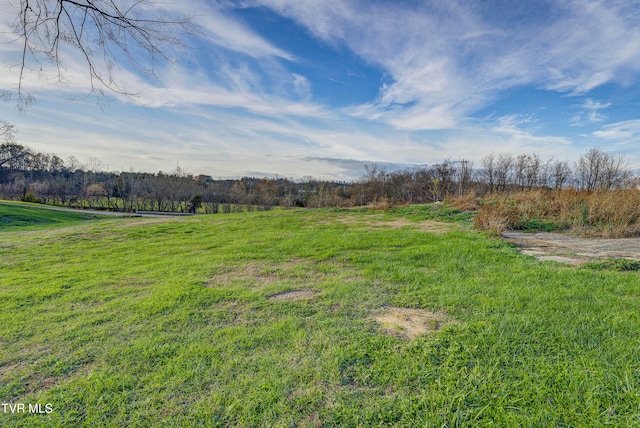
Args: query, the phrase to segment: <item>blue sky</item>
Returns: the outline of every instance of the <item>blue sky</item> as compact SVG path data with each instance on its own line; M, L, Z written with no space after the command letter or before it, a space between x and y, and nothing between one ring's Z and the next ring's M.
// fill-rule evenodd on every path
M640 165L640 1L543 1L283 0L161 2L172 13L193 14L201 30L186 41L188 48L168 51L178 62L159 64L156 82L123 66L114 74L117 80L140 96L135 100L113 94L108 102L98 106L92 98L83 99L89 88L85 65L73 50L62 52L67 80L63 85L51 83L52 69L46 65L23 83L38 101L23 115L9 103L0 104L0 118L16 125L20 142L38 150L76 157L83 162L96 157L108 170L171 171L178 165L194 174L204 173L217 177L265 176L306 177L348 180L359 176L365 164L432 164L447 158L473 160L478 166L482 157L490 153L537 153L546 158L574 161L590 147L598 146L607 151L625 154L633 168ZM16 63L20 47L9 30L15 13L9 1L0 3L0 89L16 89Z

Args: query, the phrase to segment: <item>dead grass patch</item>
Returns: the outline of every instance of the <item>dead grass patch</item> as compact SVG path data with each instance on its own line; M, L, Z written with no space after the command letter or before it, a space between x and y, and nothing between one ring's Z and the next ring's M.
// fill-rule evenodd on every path
M113 285L117 287L128 288L144 288L153 285L151 281L147 279L143 279L135 277L125 277Z
M416 221L411 221L403 218L399 218L391 220L386 220L380 215L372 215L365 217L348 216L338 217L326 221L325 224L331 224L336 222L352 226L358 226L371 229L400 229L406 227L413 227L420 231L437 234L445 234L457 226L453 224L430 220Z
M23 384L24 386L24 391L23 395L19 397L15 397L14 402L19 402L24 400L26 396L36 393L38 394L42 393L71 380L78 377L86 377L95 367L95 362L88 362L79 365L73 368L63 375L58 376L35 374L26 379Z
M0 346L4 349L9 351L10 359L0 363L0 382L4 382L3 376L17 369L21 369L27 367L27 364L22 361L26 360L32 360L34 355L49 355L52 351L52 347L48 345L36 344L26 347L22 347L18 350L10 349L8 345L0 341Z
M253 263L245 265L235 266L226 266L220 269L218 272L211 276L206 286L213 287L235 285L246 285L254 287L259 287L269 285L275 282L284 281L302 281L306 282L312 280L318 281L331 276L338 275L331 272L323 272L319 270L317 265L309 261L298 259L293 259L286 262L280 263L268 263L268 262L257 264Z
M41 393L70 380L73 378L85 376L92 371L95 365L95 361L78 361L71 367L62 374L56 375L45 372L35 372L37 369L37 363L24 361L31 359L34 352L39 353L45 353L49 354L53 351L49 347L38 345L33 348L19 352L14 359L0 366L0 383L4 383L8 382L12 379L18 379L23 388L19 395L11 397L6 397L9 402L18 402L23 401L26 396L36 393Z
M122 221L114 220L113 223L117 225L117 229L125 229L133 227L156 224L165 223L172 221L175 221L175 217L167 217L165 218L135 218L134 220Z
M300 422L300 427L305 428L319 428L323 426L324 426L324 424L320 418L319 414L317 412L313 412Z
M428 220L416 222L414 222L404 219L397 219L392 221L386 221L378 223L374 226L398 229L405 227L414 227L420 231L437 234L444 234L452 230L456 226L453 224Z
M221 272L216 274L206 285L210 287L223 286L227 286L239 283L249 283L249 285L267 285L279 279L278 276L265 271L265 267L257 265L248 265L242 267L236 266L224 268Z
M302 290L296 290L288 291L276 294L270 297L269 300L274 301L287 301L291 302L309 300L314 297L317 293L311 290L304 289Z
M24 363L13 363L15 364L10 364L0 365L0 380L4 379L8 374L16 370L20 369L24 367Z
M384 333L393 336L411 340L421 335L440 330L444 325L452 322L444 312L433 312L422 309L388 307L373 315L374 320L378 322Z

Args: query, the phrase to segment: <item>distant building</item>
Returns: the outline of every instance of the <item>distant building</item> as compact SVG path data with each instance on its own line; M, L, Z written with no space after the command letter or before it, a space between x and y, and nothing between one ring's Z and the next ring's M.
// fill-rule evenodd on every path
M213 182L214 181L212 177L208 175L204 175L202 174L194 177L194 181L200 184L204 184Z

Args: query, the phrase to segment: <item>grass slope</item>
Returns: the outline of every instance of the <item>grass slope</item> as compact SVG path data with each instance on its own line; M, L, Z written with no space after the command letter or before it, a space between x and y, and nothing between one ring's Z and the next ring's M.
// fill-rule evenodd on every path
M53 225L67 225L97 218L96 216L85 213L67 211L34 204L9 202L4 202L0 201L0 231L16 229L23 229L26 227L36 228L49 227Z
M13 230L0 233L0 402L52 404L52 412L44 415L0 413L0 425L37 426L470 426L637 426L640 422L640 279L636 272L578 270L520 255L511 246L457 225L440 234L423 230L416 221L432 214L428 209L416 208L385 214L330 211L281 211L192 217L177 219L110 219L41 231ZM386 306L417 308L444 312L454 321L437 332L409 340L384 334L370 315ZM315 292L313 299L297 301L269 300L273 296L292 289Z

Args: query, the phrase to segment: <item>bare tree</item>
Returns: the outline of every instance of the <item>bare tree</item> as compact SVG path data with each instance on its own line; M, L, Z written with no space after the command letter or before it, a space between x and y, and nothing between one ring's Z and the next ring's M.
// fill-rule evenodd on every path
M323 182L318 186L317 186L314 192L310 195L307 206L313 208L318 208L331 206L333 204L333 200L334 194L329 183L327 182Z
M534 154L521 154L516 157L513 164L514 174L514 183L518 186L520 190L531 189L537 185L541 167L541 160L538 154L532 153Z
M495 167L495 171L496 187L498 191L506 192L507 187L510 183L514 161L512 155L507 153L503 153L498 156Z
M457 172L456 167L450 160L446 159L441 163L432 165L430 170L431 176L431 192L434 201L442 201L449 195L454 193L455 189L453 185Z
M471 185L473 178L473 162L463 159L459 163L459 167L457 172L458 190L458 195L461 196L465 194L471 190Z
M16 135L15 126L5 121L0 121L0 169L3 167L7 167L13 169L26 160L30 153L29 149L21 145L16 142Z
M261 205L264 210L269 210L278 203L279 194L279 190L275 179L262 179L258 184L255 189L256 193L256 198L259 205Z
M559 190L563 188L569 181L572 175L572 171L568 163L569 162L557 160L551 163L550 170L550 182L555 190Z
M578 186L586 190L604 189L607 190L623 185L630 175L627 164L623 155L615 155L604 152L602 149L596 147L589 150L588 152L581 156L575 167L576 175Z
M28 159L31 152L25 147L16 143L2 143L0 146L0 167L7 167L10 169L24 169L24 164Z
M70 48L81 56L87 65L91 86L91 94L104 95L104 89L129 96L134 95L114 79L114 69L120 64L126 63L137 71L154 76L157 60L170 60L166 48L181 44L177 32L188 29L189 18L185 17L173 18L151 1L143 0L21 0L14 6L19 8L13 29L22 44L22 53L16 98L20 109L24 109L33 99L24 86L25 73L30 70L42 70L42 61L48 62L56 70L58 81L65 81L63 62L63 49Z
M624 187L632 175L625 157L621 154L614 155L610 153L606 158L600 187L603 189L610 189Z
M414 181L415 183L414 174L415 168L413 169L407 169L390 174L388 187L390 191L389 193L393 201L398 202L414 202Z
M482 166L481 173L485 180L486 183L489 187L489 193L493 193L495 189L496 181L496 155L491 153L482 158L480 162L481 168Z
M367 194L366 197L369 203L373 203L387 196L387 188L389 175L384 168L374 163L373 165L364 165L364 173L361 180L367 190Z
M0 143L4 144L7 143L14 143L16 139L15 125L5 121L0 121Z

